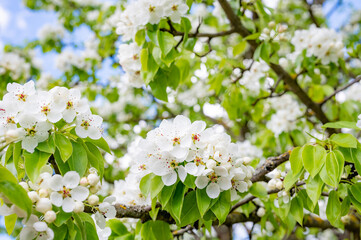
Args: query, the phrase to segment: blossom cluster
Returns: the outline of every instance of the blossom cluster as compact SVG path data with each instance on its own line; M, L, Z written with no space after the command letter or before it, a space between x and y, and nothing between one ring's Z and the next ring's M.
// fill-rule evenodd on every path
M71 213L69 212L79 213L84 211L85 205L89 205L98 211L93 215L96 222L101 229L105 229L105 218L114 218L116 215L115 207L111 204L115 201L115 197L108 197L104 199L102 203L99 203L99 198L97 194L101 187L99 177L94 169L89 169L89 174L85 177L81 178L77 172L73 171L69 171L63 176L56 174L52 175L52 168L47 165L41 169L41 173L36 182L20 182L19 184L26 190L28 195L34 206L35 211L41 216L41 222L36 215L32 215L28 221L23 221L24 227L20 234L20 239L34 239L35 237L44 236L44 239L53 239L54 235L53 230L47 226L56 220L58 212L54 207L60 207L64 212ZM20 218L25 218L26 214L23 210L13 205L3 197L5 203L0 208L0 215L5 216L15 214Z
M253 167L248 165L252 159L242 157L237 144L231 142L230 136L223 132L219 133L213 128L206 129L206 123L202 121L196 121L192 123L187 117L179 115L172 120L163 120L158 128L148 132L146 139L139 141L142 151L139 151L136 160L135 167L140 171L150 172L162 177L162 180L166 186L172 185L176 183L178 178L184 182L188 175L195 177L195 184L200 189L206 188L206 192L210 198L217 198L221 192L231 189L233 199L237 198L237 192L245 192L252 184L250 180L254 171Z
M117 34L122 35L122 41L128 41L134 38L137 31L143 28L148 23L153 24L157 24L161 19L166 18L170 18L172 22L180 23L181 17L186 14L189 8L183 0L165 0L161 1L151 0L138 0L134 1L131 1L124 11L123 11L119 17L119 21L116 30Z
M267 175L272 176L272 177L268 183L267 184L268 189L272 191L272 190L276 190L278 191L277 195L279 199L285 203L288 203L290 199L290 196L288 192L283 190L284 186L283 179L284 181L284 175L285 173L277 169L276 169Z
M125 72L125 78L127 79L128 83L135 87L141 87L143 84L143 80L140 75L141 71L140 52L141 48L135 43L131 43L129 44L123 44L119 45L118 50L119 50L118 59L119 57L119 62Z
M99 41L94 39L92 39L86 42L85 43L85 49L78 54L76 54L73 50L67 49L63 51L59 54L55 60L56 67L60 70L64 72L70 72L73 68L74 67L85 71L89 71L91 68L94 62L97 63L101 62L101 58L97 51L99 45Z
M40 42L44 43L51 40L53 41L57 41L63 38L65 34L65 28L59 25L46 24L38 31L37 36L39 38Z
M285 94L280 97L272 98L269 100L273 108L276 109L276 113L272 115L270 121L267 122L267 128L271 130L276 136L280 135L283 132L287 132L296 129L297 119L302 116L302 112L299 105L297 101L293 99L291 95Z
M295 50L298 56L302 51L306 50L306 56L309 57L314 56L321 60L322 64L329 64L330 62L337 63L339 58L343 56L343 51L344 45L342 41L342 35L338 34L335 30L331 29L323 28L318 28L313 25L307 30L296 30L294 36L290 42L295 46Z
M49 131L54 129L54 124L63 119L68 124L75 124L75 131L78 136L82 138L89 137L93 139L100 139L102 132L101 126L102 122L102 118L91 113L89 106L86 100L81 98L81 94L79 90L73 89L68 89L64 87L55 87L49 91L36 91L33 80L23 85L16 83L9 83L7 86L7 92L0 103L0 135L5 137L6 142L22 141L22 148L32 153L39 143L45 141L49 136Z
M240 84L244 85L250 93L250 94L254 95L258 95L261 89L266 89L270 82L274 81L268 78L267 77L267 72L269 71L269 67L267 63L262 60L258 61L254 61L250 59L245 59L243 63L246 68L246 69L242 74L240 80ZM263 85L261 80L265 80L265 82Z
M13 80L17 80L21 78L25 79L29 77L30 75L30 64L26 62L26 60L18 54L13 52L7 52L9 53L4 53L0 55L0 75L7 74L11 75L10 76Z
M276 23L272 21L268 23L268 27L264 28L260 37L261 40L267 40L267 41L271 40L275 41L286 40L285 32L289 26L281 24L276 25Z

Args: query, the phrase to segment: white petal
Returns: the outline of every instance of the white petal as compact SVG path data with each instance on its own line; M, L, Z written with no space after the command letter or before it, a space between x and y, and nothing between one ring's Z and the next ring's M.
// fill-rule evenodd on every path
M75 206L75 203L73 199L69 197L65 198L63 201L62 208L64 212L72 212Z
M192 123L190 131L192 133L198 133L198 134L203 131L206 127L206 123L203 121L196 121Z
M34 150L38 144L38 141L33 137L25 137L22 142L22 148L26 150L31 153L35 152L34 151Z
M191 162L192 163L189 163L185 165L185 169L187 172L188 173L195 176L197 174L198 170L198 168L195 163Z
M70 171L66 173L63 178L63 183L66 188L70 188L70 189L74 188L79 185L80 177L78 173L74 171Z
M107 202L111 204L116 201L116 197L114 196L108 196L110 197L106 197L103 201L103 202Z
M162 176L162 180L166 186L168 186L172 185L176 182L177 178L177 175L175 171L172 172L166 175Z
M181 131L187 130L191 125L191 123L190 119L182 115L179 115L175 117L173 121L174 126L176 130Z
M89 139L90 138L95 140L100 139L102 134L100 129L95 127L89 127L88 132Z
M213 199L218 197L220 193L220 189L218 185L218 184L215 183L211 183L207 186L206 191L208 196Z
M218 180L219 187L223 190L227 190L231 188L232 186L232 184L230 179L225 177L220 177Z
M198 176L195 181L195 183L197 187L198 188L202 189L206 187L209 181L208 177L204 176Z
M74 119L76 115L76 111L72 109L67 109L65 110L64 110L62 114L63 114L63 119L68 123L72 122Z
M104 215L108 218L111 219L116 217L116 210L114 206L110 206L106 214Z
M63 202L63 198L62 195L57 192L52 192L50 196L50 201L51 199L52 204L58 207L60 207L61 206Z
M185 180L187 176L187 172L186 172L184 167L183 166L179 166L178 169L178 174L181 181L184 182L184 180Z
M23 240L33 240L37 235L37 233L33 227L27 226L23 228L20 233L20 239Z
M52 176L49 181L49 187L54 191L58 191L62 190L63 186L63 177L61 175L55 174L57 175Z
M71 190L71 195L74 200L79 201L83 201L88 197L89 193L89 192L88 188L81 186L79 186Z
M106 226L106 221L104 217L101 213L97 212L96 212L94 216L95 220L96 220L96 224L102 229L104 229Z
M175 157L179 159L180 159L184 160L186 157L188 153L189 149L187 148L183 148L179 146L175 146L177 147L174 147L170 153Z
M34 229L39 232L43 232L47 230L48 227L46 223L44 222L37 222L33 224Z

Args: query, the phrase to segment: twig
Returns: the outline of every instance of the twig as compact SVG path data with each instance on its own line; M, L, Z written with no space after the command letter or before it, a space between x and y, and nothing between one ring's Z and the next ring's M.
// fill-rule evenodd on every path
M310 17L313 23L318 27L320 27L319 23L317 21L316 17L314 15L312 8L312 4L309 4L307 0L303 0L304 2L307 6L308 11L310 15Z
M339 93L340 92L345 90L354 84L361 81L361 75L358 75L355 79L355 80L349 83L343 87L342 87L338 89L332 94L327 97L323 100L322 101L320 104L321 106L331 99L333 97Z

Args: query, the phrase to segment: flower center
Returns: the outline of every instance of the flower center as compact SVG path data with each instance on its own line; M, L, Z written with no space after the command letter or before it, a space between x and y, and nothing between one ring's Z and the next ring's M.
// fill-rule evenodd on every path
M172 160L169 164L170 167L174 169L178 166L178 162L177 164L176 160Z
M17 94L16 95L19 101L23 101L24 103L26 101L27 95L25 94L23 93L25 92Z
M180 142L180 138L179 137L175 137L173 140L173 146L174 146L178 144L179 146Z
M43 114L47 114L51 111L50 110L49 106L46 105L41 107L41 112L45 113Z
M14 117L7 117L6 123L9 124L15 124Z
M197 166L201 165L205 165L205 163L201 160L203 159L197 156L196 157L194 160L194 161L196 165Z
M139 59L138 54L134 54L133 56L133 60L138 60Z
M69 101L67 103L66 109L68 109L73 108L73 104L74 106L73 102Z
M63 198L70 197L71 197L70 190L71 189L69 189L64 186L63 185L63 190L59 191L60 194L62 194Z
M149 12L154 12L155 10L155 6L150 5L149 8Z
M35 126L31 127L33 128L24 129L27 131L27 135L30 136L35 136L36 133Z
M139 166L139 170L146 170L146 166L147 165L143 164Z
M194 145L196 141L200 141L200 135L198 134L192 134L192 138Z
M178 5L173 5L171 9L174 11L177 11L178 9Z
M209 176L208 174L208 178L209 178L211 182L216 183L218 179L218 176L214 173L216 172L212 172Z
M85 120L83 120L81 124L82 128L83 127L86 131L90 125L89 121Z

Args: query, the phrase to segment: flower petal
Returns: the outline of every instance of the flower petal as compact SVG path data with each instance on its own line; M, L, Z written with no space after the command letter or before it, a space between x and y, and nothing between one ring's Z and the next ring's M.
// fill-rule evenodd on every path
M206 191L208 196L213 199L218 197L220 193L220 186L219 188L218 184L214 183L211 183L207 186Z
M89 192L88 188L81 186L79 186L71 190L71 195L74 200L82 202L83 201L88 197L89 193Z
M54 191L58 191L62 190L63 186L63 177L61 175L55 174L57 175L52 176L49 181L49 187Z
M162 179L165 185L168 186L172 185L176 182L177 178L177 175L175 171L172 172L166 175L162 176Z
M64 199L62 204L62 208L64 212L72 212L74 210L75 204L74 200L72 198L68 197Z
M66 173L63 178L63 183L66 188L70 188L70 189L74 188L79 185L80 177L78 173L74 171L70 171Z
M209 181L208 177L204 176L198 176L195 181L196 186L201 189L205 188L207 185Z
M58 207L60 207L61 206L63 202L63 198L62 195L57 192L52 192L50 196L50 201L51 199L52 204Z

